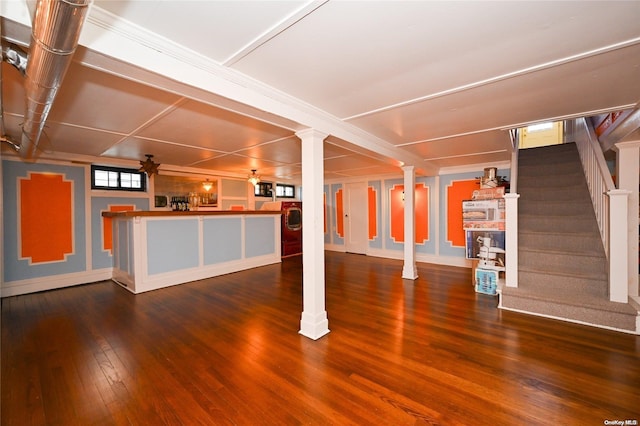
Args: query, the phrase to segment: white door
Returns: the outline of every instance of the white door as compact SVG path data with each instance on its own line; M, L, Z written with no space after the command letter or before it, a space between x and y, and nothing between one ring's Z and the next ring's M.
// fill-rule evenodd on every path
M346 251L351 253L366 254L368 242L368 207L367 186L365 182L345 184L344 214L345 240L345 247Z

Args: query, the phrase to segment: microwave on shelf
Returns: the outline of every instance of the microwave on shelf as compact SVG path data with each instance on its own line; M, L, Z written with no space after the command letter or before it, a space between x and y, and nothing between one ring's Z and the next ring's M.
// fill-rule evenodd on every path
M492 199L488 200L477 200L463 201L462 206L462 212L463 228L468 229L486 228L489 229L504 229L505 211L504 199Z

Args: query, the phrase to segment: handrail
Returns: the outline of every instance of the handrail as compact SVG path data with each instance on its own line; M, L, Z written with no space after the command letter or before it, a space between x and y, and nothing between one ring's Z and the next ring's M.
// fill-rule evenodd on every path
M609 255L609 222L610 218L609 203L609 198L607 193L615 189L614 183L605 161L603 153L591 124L584 118L580 118L575 120L575 142L578 149L585 174L601 236L607 258Z
M511 142L511 153L510 168L510 172L509 193L517 193L518 164L519 137L518 129L513 129L509 131Z
M504 195L505 201L505 238L506 260L505 283L506 287L518 288L518 269L519 265L518 254L518 200L519 196L517 192L518 168L518 152L519 144L518 129L514 129L509 131L511 142L511 155L510 174L509 193Z

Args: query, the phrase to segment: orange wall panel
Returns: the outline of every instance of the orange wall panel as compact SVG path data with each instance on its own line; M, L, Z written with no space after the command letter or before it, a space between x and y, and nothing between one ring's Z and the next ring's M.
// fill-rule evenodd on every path
M471 199L474 190L479 189L479 184L477 179L454 181L447 188L447 240L454 246L465 247L465 234L463 229L462 210L462 201Z
M391 238L397 243L404 242L404 202L403 197L404 189L404 185L394 185L390 191L390 224Z
M325 234L327 234L327 209L326 196L326 192L324 192L323 195L323 227L324 225L323 232Z
M369 185L368 190L368 239L371 240L375 239L377 236L377 214L376 193L375 189Z
M107 251L112 252L113 246L112 223L112 218L108 217L102 217L103 227L103 250ZM110 205L108 211L112 212L125 211L131 211L135 210L135 206L131 205Z
M28 178L20 178L18 182L19 188L19 208L20 232L19 243L21 248L20 252L21 258L30 258L31 263L57 262L66 260L66 256L73 253L73 182L65 180L64 175L49 173L30 173Z
M429 236L428 221L429 217L428 192L428 187L421 183L415 184L415 243L419 244L423 244L428 240ZM404 185L394 185L390 192L390 202L391 238L396 242L404 242Z
M336 231L338 235L342 238L344 238L344 219L343 196L343 190L339 189L336 193L336 226L337 230Z
M424 244L429 238L429 225L429 188L420 183L415 186L416 191L415 194L415 242L418 244Z

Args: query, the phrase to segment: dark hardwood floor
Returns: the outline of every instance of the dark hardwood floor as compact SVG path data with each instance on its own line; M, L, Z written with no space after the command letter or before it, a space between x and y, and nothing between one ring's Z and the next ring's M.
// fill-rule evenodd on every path
M498 310L496 297L474 293L469 269L418 264L419 280L401 280L401 261L326 252L327 309L331 333L315 342L298 334L301 311L301 256L284 259L283 263L133 296L110 281L9 298L2 300L1 425L5 425L342 425L602 425L615 420L640 420L640 337Z

